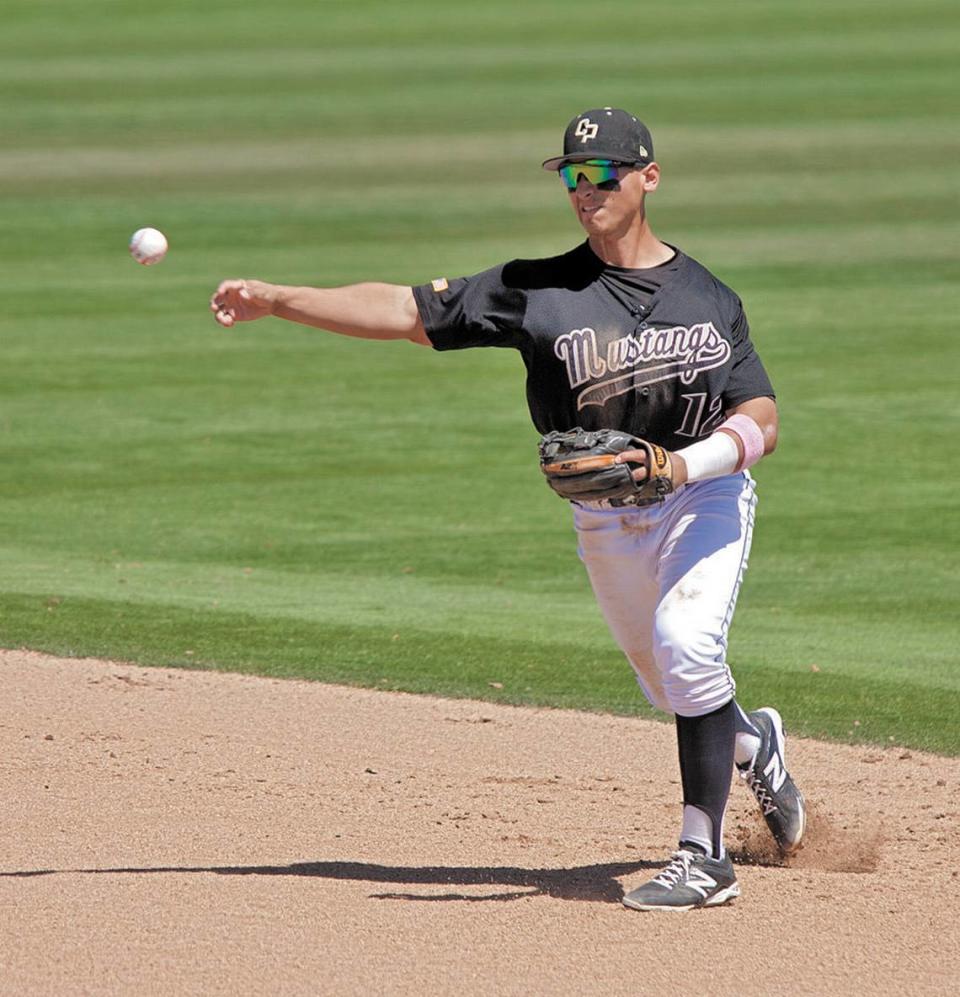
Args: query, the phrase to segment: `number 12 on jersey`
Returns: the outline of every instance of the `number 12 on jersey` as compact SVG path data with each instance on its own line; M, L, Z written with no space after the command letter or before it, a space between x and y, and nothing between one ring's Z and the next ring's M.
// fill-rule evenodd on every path
M677 435L686 437L695 438L709 434L723 419L723 414L722 398L718 396L710 399L707 404L708 394L704 393L683 394L681 398L686 401L686 408L681 426L676 431Z

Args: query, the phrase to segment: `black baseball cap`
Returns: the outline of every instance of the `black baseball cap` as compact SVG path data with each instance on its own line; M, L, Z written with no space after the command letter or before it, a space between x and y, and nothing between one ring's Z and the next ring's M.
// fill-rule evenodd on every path
M645 165L653 161L654 157L652 138L649 130L642 122L625 110L606 107L586 111L574 118L567 127L564 136L563 155L546 160L543 164L544 170L557 170L569 163L583 162L594 159L607 159L615 162Z

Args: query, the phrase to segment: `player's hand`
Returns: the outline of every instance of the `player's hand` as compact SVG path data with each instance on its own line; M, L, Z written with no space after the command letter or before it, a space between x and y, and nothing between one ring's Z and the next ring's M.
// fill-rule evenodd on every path
M641 465L632 469L631 473L634 480L641 483L648 477L647 460L646 452L642 450L627 450L618 454L615 459L615 463L625 463ZM676 453L667 451L671 464L671 481L675 487L685 483L687 479L687 468L684 459Z
M237 322L252 321L272 314L277 301L278 286L255 280L231 279L221 282L210 301L210 308L217 322L223 327L230 328Z

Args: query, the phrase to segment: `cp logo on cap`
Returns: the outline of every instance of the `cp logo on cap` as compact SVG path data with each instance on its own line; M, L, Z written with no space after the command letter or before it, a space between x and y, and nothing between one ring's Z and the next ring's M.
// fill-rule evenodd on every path
M598 131L598 125L591 122L589 118L583 118L578 123L575 131L575 135L581 138L581 142L584 143L595 138Z

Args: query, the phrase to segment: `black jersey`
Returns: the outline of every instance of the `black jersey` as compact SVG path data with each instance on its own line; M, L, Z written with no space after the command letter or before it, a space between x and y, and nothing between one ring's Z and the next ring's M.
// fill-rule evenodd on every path
M587 429L611 428L626 431L674 450L712 432L723 419L726 410L753 398L774 395L769 379L752 345L741 301L734 292L693 259L677 250L672 260L654 268L639 270L610 266L598 258L586 242L566 254L548 259L511 261L478 274L449 281L442 279L412 289L430 343L439 350L486 346L518 349L527 369L527 399L533 423L541 433L581 426Z

